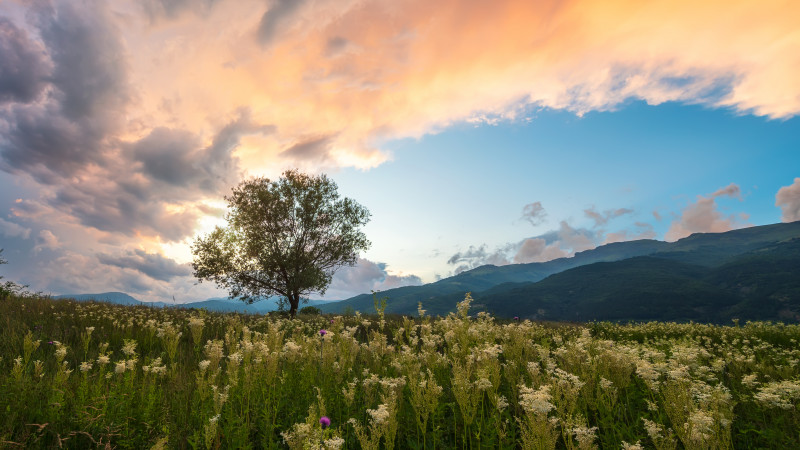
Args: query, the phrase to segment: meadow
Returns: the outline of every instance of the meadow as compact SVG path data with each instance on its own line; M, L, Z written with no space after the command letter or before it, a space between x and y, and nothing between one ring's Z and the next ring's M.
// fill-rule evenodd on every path
M417 317L385 316L386 299L376 299L372 315L302 315L293 320L279 315L216 314L204 311L121 306L13 295L0 298L0 448L204 448L378 449L411 448L633 449L800 448L800 325L754 322L726 326L654 322L635 324L596 323L567 324L495 319L484 312L470 316L470 295L447 317L428 317L421 306Z

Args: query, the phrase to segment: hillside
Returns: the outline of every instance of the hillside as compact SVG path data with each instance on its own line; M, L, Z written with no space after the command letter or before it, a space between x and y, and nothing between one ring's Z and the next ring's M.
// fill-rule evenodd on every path
M475 309L486 310L500 316L514 316L553 320L669 320L717 322L732 318L797 320L800 272L799 248L800 222L754 227L722 233L695 234L673 243L646 240L610 244L551 262L503 266L484 266L429 285L388 290L379 295L390 297L387 312L415 315L418 301L431 314L443 315L453 310L466 292L472 292ZM323 311L341 311L349 305L355 310L372 311L372 296L363 295L323 307Z
M515 264L503 266L485 265L423 286L408 286L382 291L379 295L391 298L387 308L388 313L412 314L416 312L419 301L433 314L442 314L454 309L455 302L445 306L439 304L437 299L453 294L462 298L465 292L473 292L482 291L504 283L540 281L550 275L572 268L601 261L614 261L653 253L669 244L653 240L640 240L627 242L608 244L592 250L581 252L570 258L562 258L542 263ZM355 310L367 312L373 311L373 298L371 294L364 294L320 307L325 312L341 312L349 307Z
M500 316L516 316L550 320L571 320L575 321L596 320L647 320L694 321L724 323L734 318L749 320L773 320L800 321L800 237L788 242L767 246L733 258L721 266L710 268L657 257L639 257L617 262L591 264L559 273L537 283L505 284L474 295L476 306Z

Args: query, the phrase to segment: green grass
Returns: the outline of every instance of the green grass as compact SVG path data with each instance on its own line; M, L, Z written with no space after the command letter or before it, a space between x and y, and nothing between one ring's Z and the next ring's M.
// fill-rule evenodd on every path
M207 313L203 311L120 306L9 295L0 298L0 448L152 448L301 448L305 445L326 448L532 448L615 448L637 443L644 448L800 448L800 326L758 322L725 326L655 322L625 325L608 323L571 324L498 321L485 314L469 317L469 300L459 304L459 312L444 318L389 316L301 316L296 320L273 316ZM331 428L321 429L320 416L330 417Z

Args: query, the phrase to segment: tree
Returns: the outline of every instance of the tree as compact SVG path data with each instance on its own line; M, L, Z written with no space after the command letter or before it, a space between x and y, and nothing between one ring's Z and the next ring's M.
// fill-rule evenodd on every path
M339 198L336 184L324 175L312 176L289 169L275 182L263 177L246 180L233 189L232 195L225 197L228 203L227 227L218 227L207 236L197 238L192 246L194 275L201 280L209 280L228 290L230 296L251 303L257 298L278 295L289 304L291 317L295 317L301 298L313 292L324 294L336 270L345 265L355 265L359 252L369 248L370 243L359 229L369 221L370 214L367 209L349 198Z
M13 295L22 295L20 296L31 295L25 290L29 287L26 285L20 285L12 281L7 281L0 284L0 297L5 297ZM0 249L0 265L9 263L2 257L2 253L4 249ZM0 276L0 280L2 280L4 276Z

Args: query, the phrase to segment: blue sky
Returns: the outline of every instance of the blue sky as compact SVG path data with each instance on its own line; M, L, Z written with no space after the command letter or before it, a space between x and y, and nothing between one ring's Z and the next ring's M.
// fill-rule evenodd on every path
M697 196L710 194L733 183L741 189L740 198L723 197L716 200L717 210L724 216L747 214L748 219L738 218L736 226L759 225L781 222L781 209L774 205L778 189L792 184L800 166L800 123L798 119L776 120L719 109L675 103L654 106L639 102L630 102L611 112L592 112L579 116L569 112L543 109L530 112L525 119L491 125L463 124L422 138L387 142L394 159L368 171L348 170L331 174L345 194L359 200L373 212L373 221L366 229L374 244L367 257L389 261L391 267L402 272L422 274L424 280L451 274L455 268L445 263L449 257L472 246L486 245L489 250L557 229L561 220L576 228L594 229L595 223L584 211L593 208L599 212L626 208L634 211L608 221L607 231L636 230L636 221L652 225L653 238L662 239L674 220L679 220L683 210L697 200ZM537 227L522 218L524 205L540 201L548 216Z
M408 0L149 0L48 0L36 2L0 2L0 247L9 264L0 267L0 275L52 294L122 291L144 300L196 301L226 293L192 277L190 243L223 222L226 193L252 175L276 178L287 169L326 174L339 184L340 193L367 206L373 216L365 231L373 246L352 266L337 272L325 298L339 299L366 292L436 280L479 265L546 261L611 242L645 238L672 240L697 232L719 232L749 226L800 220L800 12L794 3L717 0L565 0L553 3L510 0L483 2Z

